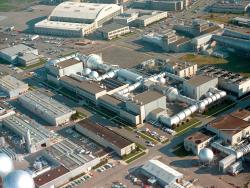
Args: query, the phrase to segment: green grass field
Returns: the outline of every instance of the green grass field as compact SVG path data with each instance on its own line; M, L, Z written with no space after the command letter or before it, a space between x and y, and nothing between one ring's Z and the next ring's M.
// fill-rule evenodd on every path
M199 65L213 65L220 68L230 71L240 73L245 76L246 76L250 77L250 62L249 58L240 57L232 54L227 58L226 59L209 56L202 55L186 54L180 58L180 60L193 62L198 64Z

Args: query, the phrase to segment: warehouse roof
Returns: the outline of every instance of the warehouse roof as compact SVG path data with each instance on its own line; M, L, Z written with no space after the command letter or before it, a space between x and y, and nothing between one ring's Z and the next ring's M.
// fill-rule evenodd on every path
M133 143L120 135L109 129L104 127L104 126L99 125L87 119L86 119L79 122L78 125L90 131L103 139L108 141L109 143L114 145L121 149L130 145L133 144Z
M74 59L70 59L63 61L62 61L56 64L56 66L59 66L61 68L65 68L79 63L83 63L79 61L73 58Z
M9 91L13 90L23 87L27 87L28 90L28 84L25 83L19 80L12 76L8 75L7 75L5 76L0 77L0 89L3 88L1 89Z
M19 53L24 53L31 52L35 49L33 48L32 48L26 45L22 44L17 44L19 45L12 46L1 50L0 52L9 56L15 56Z
M106 33L116 30L127 27L130 27L128 26L116 23L112 23L107 25L106 25L100 30L105 33Z
M166 185L169 184L176 182L177 179L183 178L183 174L170 167L163 163L157 160L150 160L141 168L144 170L148 173L165 183Z
M139 100L137 101L144 103L142 104L147 104L154 101L159 99L160 98L165 96L160 93L155 91L149 90L147 91L146 91L137 95L134 97L134 101Z
M72 30L80 30L85 28L89 26L90 24L77 23L57 21L53 21L46 19L44 20L43 20L35 24L36 29L37 28L41 27L42 28L46 28L50 29L50 28L54 29L55 27L60 30L60 29L65 30L63 29Z
M39 186L39 187L44 185L57 178L58 178L63 175L69 172L70 171L63 166L59 166L59 167L54 168L34 178L34 181L37 186Z
M184 82L186 82L186 83L195 87L197 87L210 81L214 79L215 79L217 78L208 77L210 76L200 75L196 75L194 76L190 79Z
M211 122L209 126L210 126L223 132L226 134L233 135L237 133L250 126L250 123L239 118L230 115L226 115L224 116L219 118Z
M24 95L23 94L20 98L21 101L24 101L36 107L36 109L37 109L50 116L54 118L60 117L64 115L69 113L73 113L74 111L67 106L63 104L44 94L38 91L32 91L34 92L29 92Z
M100 92L105 91L105 89L101 88L100 85L99 86L96 82L84 81L80 81L68 76L64 76L60 78L62 79L61 80L71 85L72 86L77 87L82 90L92 94L94 95Z
M56 7L51 14L50 17L59 17L64 18L62 17L69 18L78 19L91 20L93 21L97 19L101 19L105 17L109 14L110 11L115 10L119 10L120 8L118 5L114 4L105 4L87 3L83 3L66 1L62 3L57 6Z
M13 115L3 119L3 125L4 125L9 129L14 130L22 137L26 137L28 129L30 131L31 143L34 144L43 142L47 140L53 136L53 134L51 133L41 125L33 120L32 120L27 117L23 115L21 116Z

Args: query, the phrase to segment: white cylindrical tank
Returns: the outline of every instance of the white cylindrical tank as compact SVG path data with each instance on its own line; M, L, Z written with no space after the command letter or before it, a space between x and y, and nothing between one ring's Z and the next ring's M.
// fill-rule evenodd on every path
M90 74L91 73L91 69L89 68L84 68L83 71L83 75L86 76Z
M213 160L214 156L214 154L212 150L208 148L204 148L202 149L201 149L198 155L200 161L205 163L209 163Z
M29 173L25 171L21 170L15 170L17 171L13 171L6 176L3 180L3 188L35 188L34 180L33 179Z
M89 75L90 78L95 79L99 77L99 76L98 72L94 71L92 71Z
M4 178L2 177L4 177L11 172L14 168L12 160L9 156L3 153L0 153L0 177Z

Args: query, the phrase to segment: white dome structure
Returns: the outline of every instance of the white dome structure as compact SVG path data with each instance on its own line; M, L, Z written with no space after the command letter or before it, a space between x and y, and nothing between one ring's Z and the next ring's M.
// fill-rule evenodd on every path
M86 76L90 74L91 73L91 69L89 68L84 68L83 71L83 75Z
M161 84L165 84L166 83L166 79L162 77L160 77L157 79Z
M204 149L201 149L198 155L200 161L204 163L209 163L213 160L214 156L213 151L211 149L207 148L202 148Z
M166 95L169 101L175 101L177 97L178 94L179 96L178 90L177 89L173 87L169 87L165 92Z
M95 67L99 64L103 64L103 62L102 57L96 54L91 54L87 57L87 61L85 62L87 62L87 66L90 67Z
M3 153L0 153L0 177L4 177L8 174L14 169L12 160L11 159L9 156Z
M94 71L92 71L89 75L90 78L95 79L99 77L99 76L98 72Z
M25 171L21 170L17 170L8 174L3 180L3 188L35 188L34 180L33 179L29 173Z

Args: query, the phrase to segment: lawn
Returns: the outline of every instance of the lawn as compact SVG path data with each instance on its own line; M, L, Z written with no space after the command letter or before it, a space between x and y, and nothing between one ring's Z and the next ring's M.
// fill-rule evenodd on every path
M38 63L28 66L20 66L18 67L24 70L32 69L41 65L45 64L47 61L43 59L40 59Z
M133 151L129 154L128 155L124 155L122 158L126 163L130 163L135 160L139 158L145 154L146 154L145 150L146 148L142 146L141 145L136 143L137 149Z
M178 135L185 133L185 132L193 127L194 127L201 123L200 121L194 118L189 121L183 124L182 124L178 127L177 127L173 129L177 132L177 136Z
M173 154L174 154L179 157L185 157L191 155L191 153L185 150L183 143L180 144L179 144L174 148L173 149Z
M180 58L180 60L185 61L193 62L198 64L199 65L213 65L220 68L230 71L238 73L241 73L242 75L250 77L250 62L249 58L248 58L237 56L234 54L229 54L231 55L227 58L226 59L209 56L203 55L186 54Z
M216 105L217 106L213 106L203 113L204 115L211 116L215 115L219 113L227 110L236 104L234 102L230 100L226 100L224 103Z

